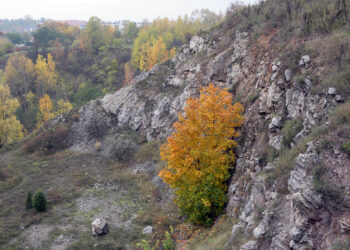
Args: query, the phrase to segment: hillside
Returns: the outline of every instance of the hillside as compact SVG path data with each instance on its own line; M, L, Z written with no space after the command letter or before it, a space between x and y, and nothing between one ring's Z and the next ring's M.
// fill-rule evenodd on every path
M146 238L152 246L165 238L164 234L171 224L175 228L174 239L178 249L350 249L350 93L349 78L350 60L349 7L347 1L286 1L269 0L252 7L231 9L223 23L209 31L200 33L179 49L173 58L155 66L148 72L140 72L130 85L51 120L44 127L29 135L21 142L0 149L0 243L2 248L67 249L137 249L137 243ZM224 214L208 229L186 223L172 202L173 195L157 175L163 164L159 158L159 146L173 131L172 125L190 96L198 96L200 86L211 83L228 89L245 108L245 122L238 140L235 169L229 181L228 200ZM26 192L41 189L47 194L49 204L47 213L37 213L25 210L24 204ZM111 231L103 237L92 237L90 227L94 218L106 217ZM153 226L153 234L146 235L141 232L147 226Z

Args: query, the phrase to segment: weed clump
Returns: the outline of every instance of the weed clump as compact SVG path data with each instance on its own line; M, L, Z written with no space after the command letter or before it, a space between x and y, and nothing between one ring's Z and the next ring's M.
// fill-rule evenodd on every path
M325 200L327 205L330 206L337 204L341 202L343 198L343 194L341 188L336 185L335 185L327 178L326 173L327 173L326 168L324 165L320 164L314 169L313 174L313 182L314 188L317 192L321 194Z
M348 143L343 144L342 148L343 148L344 151L350 155L350 142L346 142Z
M137 163L143 163L141 162L151 161L156 162L160 160L160 149L159 151L160 146L160 142L158 141L152 141L142 145L136 153L135 155L135 159Z
M287 121L283 127L282 131L283 139L282 143L283 141L284 146L289 147L293 140L296 135L302 130L303 126L302 121L299 119L293 119L288 121Z

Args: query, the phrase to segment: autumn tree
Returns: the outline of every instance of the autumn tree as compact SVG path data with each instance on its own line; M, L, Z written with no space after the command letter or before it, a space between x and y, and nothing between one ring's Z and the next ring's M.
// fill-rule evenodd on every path
M59 99L61 100L58 100L57 105L57 109L55 113L56 116L62 114L66 112L69 112L72 108L72 104L68 101L64 101L63 99Z
M45 122L51 119L55 116L53 110L53 105L50 96L47 94L45 94L39 101L39 111L37 115L37 127L38 127L42 126Z
M183 114L179 113L179 121L173 124L175 132L167 139L167 143L163 144L161 148L161 158L167 163L167 167L161 171L159 175L169 186L175 190L176 197L176 201L182 211L187 217L189 221L207 226L212 224L214 219L223 211L224 204L227 200L226 192L227 188L226 182L229 177L229 169L232 168L235 160L234 149L238 143L233 139L240 134L236 129L242 126L244 121L242 104L237 103L232 106L232 97L230 93L225 90L211 84L207 87L202 88L198 99L192 98L188 99Z
M37 95L42 96L43 94L48 92L52 94L56 91L55 90L57 82L57 75L55 71L55 63L52 58L51 54L47 54L47 60L40 55L39 54L35 65L36 79L36 83Z
M147 42L141 46L141 49L139 61L139 66L140 70L147 71L148 71L156 64L161 63L165 61L175 54L175 49L171 49L169 52L166 48L166 45L162 37L156 38L152 36L150 41Z
M27 93L34 90L35 68L33 62L24 55L22 54L14 54L9 57L4 73L4 80L6 84L10 87L11 93L14 97L19 97L21 104L24 104L24 98Z
M5 85L0 83L0 148L6 144L21 139L23 136L22 130L22 126L14 114L19 105L18 99L11 97L10 91L9 87Z

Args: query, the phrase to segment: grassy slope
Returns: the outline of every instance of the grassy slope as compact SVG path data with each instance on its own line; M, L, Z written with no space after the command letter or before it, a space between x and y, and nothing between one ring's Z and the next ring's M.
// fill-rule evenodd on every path
M162 212L154 197L155 189L146 173L133 175L132 170L125 165L117 163L113 160L90 154L80 154L67 151L62 151L50 156L45 157L38 154L27 154L17 144L9 148L0 150L0 170L7 173L7 177L0 179L0 248L5 249L9 247L22 248L27 245L36 248L46 249L60 247L68 247L72 249L88 249L93 246L104 249L131 248L143 237L141 233L143 227L154 224L156 232L155 237L162 237L164 231L172 221ZM49 205L47 211L43 213L37 213L32 210L25 210L25 195L28 190L33 192L41 188L47 196ZM104 216L110 224L110 233L102 237L91 237L91 222L94 218Z

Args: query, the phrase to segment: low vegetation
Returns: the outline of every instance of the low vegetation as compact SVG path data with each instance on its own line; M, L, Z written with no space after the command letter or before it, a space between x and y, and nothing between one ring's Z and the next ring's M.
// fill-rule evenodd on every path
M232 217L226 216L221 216L211 228L202 228L195 231L191 238L186 244L186 249L207 250L215 249L220 250L227 249L227 245L235 246L239 246L240 242L244 240L244 237L238 236L238 238L234 240L239 244L232 244L235 242L230 242L230 238L232 237L232 226L236 224L237 220L233 219Z
M326 176L327 171L325 167L322 163L318 163L313 172L313 182L315 190L322 195L326 205L329 207L337 208L337 204L341 202L343 199L343 192L341 188L331 181L327 175Z
M302 121L299 119L294 119L286 121L282 129L282 133L283 139L282 137L282 142L284 146L289 147L293 140L296 135L302 130L303 126Z
M154 140L152 141L151 141L142 145L138 150L135 155L135 159L136 163L140 163L150 161L156 162L160 160L160 153L159 148L161 143L159 142L161 141Z
M31 209L33 208L33 204L32 193L29 191L28 190L26 197L25 203L26 209Z
M38 135L33 138L28 139L24 144L25 150L29 153L40 152L44 154L51 154L67 148L69 147L70 143L69 135L71 131L64 125L60 125L53 128L43 129Z

